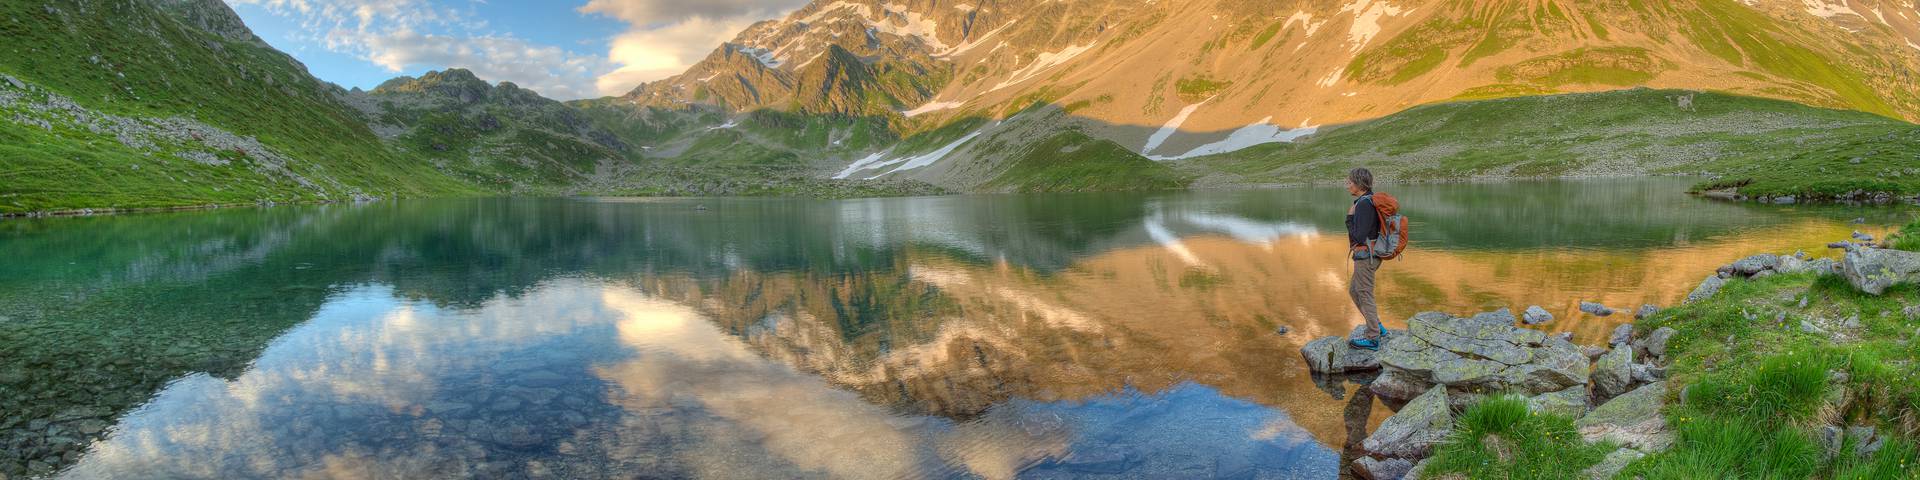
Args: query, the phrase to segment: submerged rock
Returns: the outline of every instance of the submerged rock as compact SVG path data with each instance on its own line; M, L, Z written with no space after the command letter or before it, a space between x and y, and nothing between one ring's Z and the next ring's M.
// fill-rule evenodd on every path
M1538 325L1548 323L1554 320L1554 316L1540 306L1530 306L1523 312L1522 321L1527 325Z
M1581 302L1578 309L1586 313L1597 316L1609 316L1613 314L1614 310L1601 304L1594 302Z
M1672 445L1673 437L1661 412L1667 391L1665 382L1656 382L1641 387L1614 398L1602 404L1575 423L1583 437L1589 442L1610 441L1644 451L1661 451Z
M1526 329L1487 317L1457 318L1439 312L1426 312L1408 319L1409 327L1405 335L1388 343L1378 357L1384 370L1383 379L1392 383L1384 387L1376 379L1374 392L1388 400L1405 401L1407 387L1442 385L1457 393L1482 393L1507 392L1533 396L1587 383L1589 362L1573 344L1539 331Z
M1445 387L1435 386L1408 403L1403 409L1387 419L1370 435L1362 441L1362 448L1374 457L1385 458L1418 459L1429 456L1435 447L1451 434L1453 421Z
M1895 284L1913 281L1920 276L1920 253L1886 249L1869 249L1852 249L1845 256L1841 264L1841 272L1852 285L1864 292L1874 295L1879 295Z

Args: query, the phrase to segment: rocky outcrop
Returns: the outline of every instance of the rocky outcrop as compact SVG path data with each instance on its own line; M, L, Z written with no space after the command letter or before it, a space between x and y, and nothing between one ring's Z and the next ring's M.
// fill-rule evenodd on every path
M1509 321L1485 315L1459 319L1440 312L1426 312L1409 318L1407 333L1390 340L1378 355L1384 374L1371 387L1376 394L1388 400L1407 401L1410 394L1438 385L1447 387L1455 404L1461 405L1484 394L1505 392L1533 396L1587 384L1589 361L1574 344L1539 331L1519 328Z
M1579 418L1586 413L1590 405L1588 401L1589 396L1586 386L1576 386L1557 392L1553 392L1528 398L1529 407L1532 412L1561 415L1570 418Z
M1910 282L1920 279L1920 253L1889 249L1864 248L1848 250L1840 265L1840 273L1855 287L1864 292L1874 295L1879 295L1895 284Z
M1588 442L1610 441L1643 451L1660 451L1670 446L1674 440L1661 412L1667 392L1666 383L1662 381L1646 385L1607 401L1577 421L1578 430Z
M1361 335L1366 326L1362 325L1357 327L1346 337L1325 337L1313 340L1303 346L1301 352L1311 372L1318 374L1340 374L1379 370L1380 365L1377 359L1378 351L1353 348L1349 345L1349 340ZM1390 339L1400 335L1403 331L1389 330L1386 338Z
M1356 460L1356 470L1375 470L1395 458L1406 463L1395 476L1380 476L1380 478L1397 478L1409 468L1413 468L1413 462L1431 455L1435 445L1441 445L1453 432L1453 408L1448 406L1448 392L1441 386L1435 386L1406 404L1404 409L1380 423L1380 427L1359 443L1373 461L1372 467L1364 467Z

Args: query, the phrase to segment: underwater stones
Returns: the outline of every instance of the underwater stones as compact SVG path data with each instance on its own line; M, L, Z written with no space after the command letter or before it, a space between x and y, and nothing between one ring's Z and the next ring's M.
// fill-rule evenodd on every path
M1614 310L1599 303L1593 302L1586 302L1584 301L1579 304L1579 310L1592 315L1605 317L1613 314Z

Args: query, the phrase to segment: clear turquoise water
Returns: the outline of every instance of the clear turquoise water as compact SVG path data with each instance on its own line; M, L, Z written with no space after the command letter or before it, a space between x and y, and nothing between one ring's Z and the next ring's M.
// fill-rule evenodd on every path
M1314 336L1342 334L1356 322L1344 294L1343 193L1329 188L1159 194L975 196L834 201L787 199L506 199L414 201L0 222L0 475L81 478L437 477L562 478L972 478L1134 477L1333 478L1351 445L1388 413L1338 379L1317 382L1301 368L1297 347ZM1415 251L1382 272L1382 306L1391 323L1422 310L1472 311L1541 303L1563 318L1547 328L1593 339L1622 319L1579 317L1571 305L1592 298L1621 307L1674 301L1715 266L1756 251L1810 250L1859 228L1878 234L1913 215L1907 208L1783 207L1714 203L1684 196L1685 179L1412 186L1397 189L1415 220Z

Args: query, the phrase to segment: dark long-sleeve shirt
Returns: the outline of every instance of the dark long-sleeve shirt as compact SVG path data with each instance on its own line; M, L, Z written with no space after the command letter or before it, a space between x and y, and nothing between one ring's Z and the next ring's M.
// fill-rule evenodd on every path
M1377 212L1372 202L1370 194L1356 199L1353 206L1353 213L1346 217L1346 224L1350 246L1356 246L1365 245L1367 240L1378 238L1380 226Z

